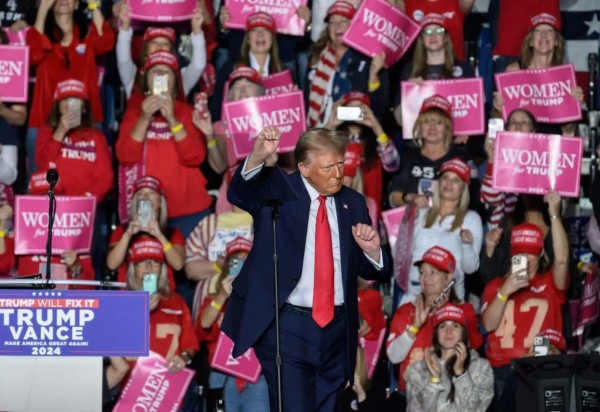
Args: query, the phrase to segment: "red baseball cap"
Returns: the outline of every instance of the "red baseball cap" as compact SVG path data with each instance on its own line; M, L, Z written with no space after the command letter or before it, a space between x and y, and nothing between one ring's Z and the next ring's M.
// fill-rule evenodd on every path
M456 266L456 262L455 258L452 253L445 249L438 246L434 246L426 251L420 260L413 265L418 266L424 263L428 263L430 264L439 270L448 273L454 273Z
M541 229L537 225L530 223L524 223L513 227L511 234L511 256L519 254L527 254L540 255L543 247L543 234Z
M272 33L276 33L276 22L274 18L270 15L264 12L257 12L248 16L246 23L246 31L249 31L253 29L258 27L262 27L266 29Z
M457 322L466 327L467 327L467 319L464 310L460 307L449 303L436 310L434 314L434 327L436 327L441 323L447 320L451 320Z
M141 236L134 241L129 248L128 252L129 254L129 261L135 264L136 263L146 260L153 260L162 263L164 262L164 256L163 245L156 238L149 236Z
M148 56L141 71L143 73L147 72L151 68L157 65L166 65L169 67L175 72L179 71L179 66L177 58L174 54L167 51L156 51Z
M446 24L445 20L446 20L444 16L440 14L436 13L429 13L424 16L420 23L422 29L429 25L433 24L438 25L444 28L446 28Z
M166 27L148 27L144 33L143 42L147 42L158 37L164 37L168 39L171 43L175 43L176 37L176 33L172 28Z
M541 13L531 18L530 23L530 31L539 25L543 24L547 24L554 28L555 30L560 31L560 23L559 19L555 16L551 14L547 13Z
M422 104L420 111L421 114L429 110L434 109L438 109L445 113L449 118L451 115L452 104L443 96L436 94L425 99Z
M346 105L351 102L353 101L357 101L364 104L368 106L370 106L371 100L370 102L370 98L367 94L357 91L352 91L348 93L347 93L342 97L341 102L342 105Z
M441 165L439 173L441 175L449 171L456 173L465 183L469 184L471 171L469 165L459 158L453 158L448 160Z
M239 236L233 240L226 245L226 257L230 257L233 253L242 252L249 253L252 247L253 242L243 237Z
M261 85L261 78L258 72L254 69L250 67L246 66L240 66L235 69L229 76L228 80L230 85L236 80L240 78L244 78L256 84Z
M162 195L164 194L164 190L161 183L159 179L153 176L148 176L148 175L140 178L135 181L134 186L134 193L144 188L149 188L153 190Z
M352 19L356 11L353 4L345 1L336 1L329 7L326 14L325 21L327 22L330 16L334 14L340 15L350 20Z
M88 94L87 89L85 83L75 79L70 79L59 82L57 85L54 94L54 100L59 101L69 97L74 97L79 98L83 100L88 100Z
M37 170L31 174L28 187L28 193L31 195L46 195L50 187L48 182L46 178L47 170ZM64 190L60 183L60 176L54 191L55 194L63 194Z
M451 303L447 303L434 312L433 319L433 323L434 327L447 320L451 320L459 323L466 328L468 340L471 347L477 349L483 344L483 338L480 333L478 327L478 321L477 316L471 305L467 303L462 303L458 305L455 305Z

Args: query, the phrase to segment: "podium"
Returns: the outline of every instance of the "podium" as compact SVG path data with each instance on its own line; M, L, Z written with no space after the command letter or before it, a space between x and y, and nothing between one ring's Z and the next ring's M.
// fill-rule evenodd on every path
M149 294L143 291L118 291L104 290L96 291L58 290L50 288L56 283L96 285L106 287L123 287L123 283L70 280L66 281L35 279L7 279L0 282L0 410L19 411L69 411L78 412L102 410L103 365L102 358L106 356L125 356L130 357L149 356Z

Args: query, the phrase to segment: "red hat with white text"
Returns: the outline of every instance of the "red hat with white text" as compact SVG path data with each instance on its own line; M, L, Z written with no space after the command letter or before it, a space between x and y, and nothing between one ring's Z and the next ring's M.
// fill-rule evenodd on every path
M511 256L519 254L531 254L539 256L543 248L543 234L541 229L537 225L530 223L524 223L513 227L511 234Z
M148 175L139 178L135 181L134 186L134 193L144 188L149 188L153 190L162 195L164 192L162 185L159 179L153 176Z
M148 56L141 71L143 73L147 72L151 68L157 65L165 65L172 69L176 73L179 69L179 64L177 58L173 53L166 51L161 50L153 53Z
M420 114L432 109L437 109L443 111L449 118L451 115L452 105L445 97L438 94L436 94L425 99L422 104L420 111Z
M346 1L336 1L329 7L326 14L325 21L327 22L330 16L336 14L340 15L350 20L352 19L356 11L354 5Z
M239 236L233 240L226 245L226 257L230 257L233 253L242 252L249 253L252 247L253 242L243 237Z
M141 236L135 240L129 248L129 261L135 264L145 260L153 260L162 263L164 262L164 252L162 243L155 238L150 236Z
M415 262L414 266L419 266L424 263L428 263L433 266L437 269L444 272L449 273L454 273L456 266L456 262L455 258L451 252L445 249L438 246L434 246L426 251L422 257L419 261Z
M262 27L266 29L272 33L276 33L276 22L274 18L270 15L266 13L262 12L255 12L257 13L250 14L247 19L246 24L246 31L249 31L253 29L258 27Z
M31 195L46 195L50 188L47 179L47 170L37 170L31 174L28 187L28 193ZM55 195L64 194L64 190L60 183L60 177L54 189Z
M451 320L460 324L467 327L467 319L464 310L460 307L449 303L436 310L434 314L434 327L447 320Z
M147 42L156 38L161 37L167 38L171 43L175 43L176 38L176 34L174 29L166 27L148 27L144 33L143 42Z
M446 24L445 20L446 20L444 16L440 14L436 13L429 13L424 16L420 23L421 24L421 28L425 28L427 25L431 25L433 24L441 26L442 28L446 28Z
M75 79L69 79L60 82L57 84L54 95L54 100L59 101L71 97L75 97L84 100L88 100L88 94L87 89L85 83Z
M530 30L532 30L539 25L543 24L547 24L554 28L555 30L560 31L560 23L559 19L555 16L551 14L547 13L541 13L531 18L530 23Z
M357 101L364 104L368 106L370 106L371 100L370 102L370 97L366 94L359 91L352 91L350 92L345 94L342 98L341 104L343 105L347 105L349 103L353 101Z
M471 170L467 163L465 163L462 159L458 158L453 158L443 163L440 168L439 173L441 175L449 171L453 172L459 176L465 183L469 184Z
M477 316L469 303L463 303L457 306L451 303L447 303L435 311L433 315L433 324L435 328L446 320L450 320L458 323L464 326L466 330L469 343L472 348L479 348L483 343L483 338L479 332Z
M256 84L261 85L261 78L259 73L254 69L250 67L246 66L239 66L230 74L228 80L230 85L236 80L241 79L239 78L244 78Z

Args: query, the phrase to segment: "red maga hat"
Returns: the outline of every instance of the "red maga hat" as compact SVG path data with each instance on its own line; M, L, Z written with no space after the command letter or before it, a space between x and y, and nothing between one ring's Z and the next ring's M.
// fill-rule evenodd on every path
M455 258L451 252L445 249L438 246L434 246L426 251L422 257L419 261L415 262L415 266L419 266L424 263L428 263L436 268L441 271L449 273L454 273L456 266L456 262Z
M440 14L436 13L429 13L424 16L420 23L421 24L421 28L425 28L428 25L434 24L446 28L446 20L444 16Z
M547 13L541 13L531 18L530 23L530 30L532 30L539 25L544 24L548 24L556 30L560 30L560 23L559 19L555 16L551 14Z
M239 236L233 240L226 244L226 257L230 257L233 253L242 252L249 253L252 247L253 242L243 237Z
M420 111L421 114L429 110L434 109L438 109L445 113L449 118L451 115L452 104L443 96L436 94L425 99L422 104Z
M236 80L240 78L244 78L256 84L261 84L261 78L259 73L254 69L250 67L246 66L240 66L235 69L229 76L228 80L230 85Z
M467 327L467 318L465 312L461 307L450 304L446 304L435 311L434 316L434 327L436 327L441 323L447 320L451 320L457 322L466 327Z
M164 190L160 180L153 176L146 175L146 176L141 177L135 181L134 186L134 193L144 188L149 188L153 190L162 195L164 194Z
M249 31L253 29L258 27L262 27L266 29L272 33L276 33L276 22L274 18L270 15L264 12L257 12L248 16L246 23L246 31Z
M349 103L353 101L358 101L368 106L370 106L371 100L370 102L370 97L366 94L359 91L352 91L350 92L345 94L342 98L341 104L343 105L347 105Z
M511 234L511 256L519 254L527 254L540 255L543 247L543 234L541 229L537 225L530 223L524 223L513 227Z
M464 182L468 184L470 180L470 174L471 170L467 163L465 163L462 159L458 158L453 158L448 160L441 165L439 173L441 175L449 171L456 173Z
M133 242L129 248L129 261L135 264L145 260L153 260L162 263L164 262L164 256L163 245L156 238L149 236L141 236Z
M57 85L54 94L54 100L59 101L69 97L74 97L79 98L83 100L88 100L88 94L87 89L85 83L75 79L70 79L59 82Z
M326 14L325 21L328 21L329 17L334 14L340 15L350 20L352 19L356 11L354 5L348 2L344 1L336 1L329 7Z
M148 56L141 71L144 73L148 71L151 68L157 65L165 65L171 68L175 72L179 71L179 66L177 58L173 53L166 51L156 51Z
M176 33L172 28L164 27L148 27L144 33L143 41L146 42L159 37L164 37L168 39L171 43L175 43L176 37Z

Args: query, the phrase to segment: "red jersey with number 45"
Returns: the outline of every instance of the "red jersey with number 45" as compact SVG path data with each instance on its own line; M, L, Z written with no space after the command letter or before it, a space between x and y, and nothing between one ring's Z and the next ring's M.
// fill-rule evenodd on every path
M535 336L546 336L553 345L560 349L565 349L565 344L562 329L562 320L561 307L565 300L565 291L557 289L553 276L553 271L551 270L542 275L536 275L530 282L529 286L512 294L507 302L499 327L487 336L487 357L492 367L498 367L510 364L511 359L520 358L530 352ZM495 298L505 279L497 278L488 283L484 291L482 314Z

